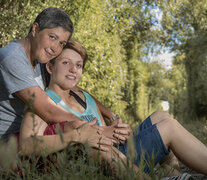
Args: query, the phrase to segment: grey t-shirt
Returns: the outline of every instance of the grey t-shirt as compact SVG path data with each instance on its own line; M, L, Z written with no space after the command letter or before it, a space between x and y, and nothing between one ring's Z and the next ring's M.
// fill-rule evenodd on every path
M10 43L4 47L0 49L0 139L4 139L7 140L10 134L18 133L20 129L21 122L25 105L23 101L17 97L14 93L21 90L35 86L39 86L44 90L44 85L42 80L41 71L41 64L37 63L34 69L28 59L24 50L18 41L15 40Z

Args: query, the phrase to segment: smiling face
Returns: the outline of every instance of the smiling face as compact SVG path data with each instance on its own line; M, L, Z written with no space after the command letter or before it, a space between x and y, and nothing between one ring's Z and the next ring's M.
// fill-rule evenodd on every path
M71 49L64 49L60 55L60 56L57 57L54 64L51 64L50 62L46 65L48 72L50 75L50 82L49 87L57 87L57 86L63 90L68 90L74 87L79 81L82 74L83 62L83 60L81 56L75 51Z
M33 26L33 30L32 34L33 38L33 41L31 49L31 55L30 59L33 60L37 59L39 62L44 63L45 63L52 59L56 57L62 52L63 48L68 40L70 35L70 32L66 31L61 27L58 27L50 29L43 29L42 31L38 31L38 24L34 24Z

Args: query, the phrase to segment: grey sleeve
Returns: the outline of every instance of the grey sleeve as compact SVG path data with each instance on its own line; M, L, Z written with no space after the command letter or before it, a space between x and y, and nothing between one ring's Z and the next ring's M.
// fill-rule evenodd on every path
M0 79L6 91L8 96L11 97L13 93L30 87L37 86L39 86L38 85L34 78L34 73L31 65L29 64L28 59L24 59L27 58L20 54L16 54L16 56L13 55L9 56L1 62L0 67Z

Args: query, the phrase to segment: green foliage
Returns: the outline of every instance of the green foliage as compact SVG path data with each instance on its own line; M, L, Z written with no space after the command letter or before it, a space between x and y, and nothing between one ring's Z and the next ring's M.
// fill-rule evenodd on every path
M32 23L39 12L45 8L52 6L61 8L69 14L75 25L75 30L74 37L80 41L84 45L88 52L89 56L89 61L86 65L85 72L79 85L94 95L104 104L122 117L125 122L133 123L144 119L152 110L156 109L159 97L153 100L148 97L153 95L152 85L148 86L149 84L147 78L152 78L147 74L149 64L141 61L144 54L144 50L151 42L153 34L151 28L153 24L149 6L150 2L144 0L140 1L124 1L80 0L76 0L69 1L63 0L59 1L51 0L39 0L33 1L27 0L21 1L1 1L0 11L3 12L0 16L0 38L1 46L6 45L15 38L18 39L26 36ZM149 80L154 84L159 83L155 77Z
M174 59L172 69L167 72L167 78L169 79L170 83L168 87L166 88L167 94L166 92L167 96L166 98L170 103L170 112L178 119L182 119L188 115L187 110L187 105L188 107L187 100L187 88L186 71L184 63L184 60L185 56L183 55L177 55Z
M207 0L196 1L192 0L127 0L58 0L0 0L0 47L4 46L14 39L24 38L27 34L32 23L39 12L44 9L51 6L59 7L69 14L74 23L75 31L73 37L79 40L87 50L89 55L89 60L87 64L81 81L79 85L91 93L104 104L122 117L124 121L134 125L142 121L151 113L160 108L160 100L168 100L170 103L170 112L180 119L191 119L199 116L204 118L204 122L206 122L207 92L207 86L206 79L207 75L206 40L206 27L207 21L206 14ZM31 157L30 161L27 159L20 159L18 166L24 170L23 174L25 179L31 178L36 179L50 179L55 176L58 179L112 179L112 177L105 176L98 163L90 162L85 163L84 158L66 161L69 149L57 154L59 164L50 162L48 158L42 158L51 171L40 172L36 167L39 161L39 157ZM172 68L166 72L157 62L150 63L145 61L144 57L149 50L153 51L156 44L168 46L177 54L174 59ZM151 10L157 5L163 13L161 27L157 29L152 26L157 23L156 18L152 16ZM0 172L0 179L14 179L21 178L17 174ZM128 173L129 177L135 177L135 175Z
M180 117L187 115L194 117L206 116L207 99L205 77L206 79L206 55L205 50L206 38L206 10L207 2L204 0L198 2L189 0L165 1L127 1L121 0L117 1L85 0L60 1L38 0L32 1L28 0L12 1L8 1L0 0L0 13L0 46L4 46L14 39L23 38L27 33L32 23L39 12L45 8L52 6L61 8L69 14L74 23L75 27L74 37L80 41L86 48L89 55L89 59L82 80L79 85L96 96L101 102L118 114L127 122L132 124L136 122L141 121L153 111L160 108L160 100L164 98L171 102L171 111L175 116ZM153 63L146 63L143 58L147 49L153 51L153 46L158 43L168 46L177 53L174 62L173 69L166 74L162 67ZM153 29L153 24L157 22L150 10L158 6L163 14L161 24L162 26L158 29ZM179 60L180 63L175 63Z
M106 4L102 1L95 1L97 2L90 1L90 7L84 12L88 15L80 19L75 28L77 31L73 36L81 42L85 42L84 45L88 51L89 57L89 62L86 66L86 70L85 71L80 85L85 88L91 93L96 95L100 101L105 102L106 106L110 107L114 105L118 111L118 109L124 110L124 107L122 103L121 97L123 93L120 92L120 89L124 86L126 79L126 66L123 60L123 55L121 52L122 49L120 43L121 42L118 36L115 34L112 35L108 30L110 28L107 23L109 18L113 18L111 14L109 9L107 9Z
M207 47L206 42L207 44L206 32L200 34L192 39L192 40L188 41L188 43L186 46L186 52L187 50L185 61L184 60L187 73L188 83L187 85L188 89L188 103L190 106L188 109L188 113L193 117L197 118L206 117L207 115L207 86L206 82L207 72L206 73L207 65L207 56L206 49Z
M161 31L160 36L164 44L170 47L173 51L177 52L174 63L174 71L177 71L177 74L181 79L174 79L175 88L171 101L174 107L174 114L177 116L185 117L185 119L189 119L202 118L207 116L207 111L206 78L207 77L206 68L207 63L206 58L206 24L207 26L206 10L207 4L206 0L197 1L189 0L179 0L175 1L159 1L159 6L163 12L162 27L163 28ZM178 59L185 68L180 69L180 65L175 63ZM182 72L178 72L179 70Z

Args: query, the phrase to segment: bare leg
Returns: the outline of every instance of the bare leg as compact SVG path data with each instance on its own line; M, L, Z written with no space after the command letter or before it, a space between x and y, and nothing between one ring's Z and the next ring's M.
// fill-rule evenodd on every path
M110 150L106 152L102 151L100 151L94 148L92 148L92 153L88 153L91 154L92 154L92 158L100 161L101 165L103 166L107 166L111 169L109 170L113 173L110 175L112 175L116 177L120 177L121 180L123 178L122 175L127 174L127 168L124 166L127 164L127 160L126 156L122 153L116 148L114 146L110 146L104 145L105 146ZM139 175L140 175L139 179L142 180L150 180L151 178L146 174L142 172L141 171ZM134 164L133 163L129 163L129 168L134 170L132 171L136 173L140 171L139 170L138 167ZM65 122L64 132L70 131L71 128L70 124L66 123ZM98 158L100 159L97 159Z
M168 149L172 150L175 155L185 164L189 167L202 173L206 175L207 175L207 147L191 134L176 120L172 118L164 120L157 124L158 131L159 131L164 143Z
M164 170L167 175L172 176L177 176L181 174L180 171L181 171L179 165L178 159L177 158L171 150L170 154L165 157L159 162L161 166ZM157 124L165 120L167 120L171 119L171 117L167 112L161 111L157 111L153 113L150 117L152 124Z
M126 157L126 156L119 151L119 150L112 146L110 149L110 151L108 152L99 151L95 149L93 149L93 156L96 160L99 152L99 159L101 163L103 166L107 165L111 169L113 176L123 178L123 175L128 173L128 172L125 166L127 162ZM142 172L140 172L139 177L140 180L150 180L151 178L146 174ZM137 166L131 163L129 163L129 167L130 169L132 168L134 173L137 173L139 170Z
M161 162L159 162L165 173L165 175L170 176L177 176L181 175L181 171L179 165L178 159L177 158L172 151L171 151L169 155L168 155L162 159L159 161Z

